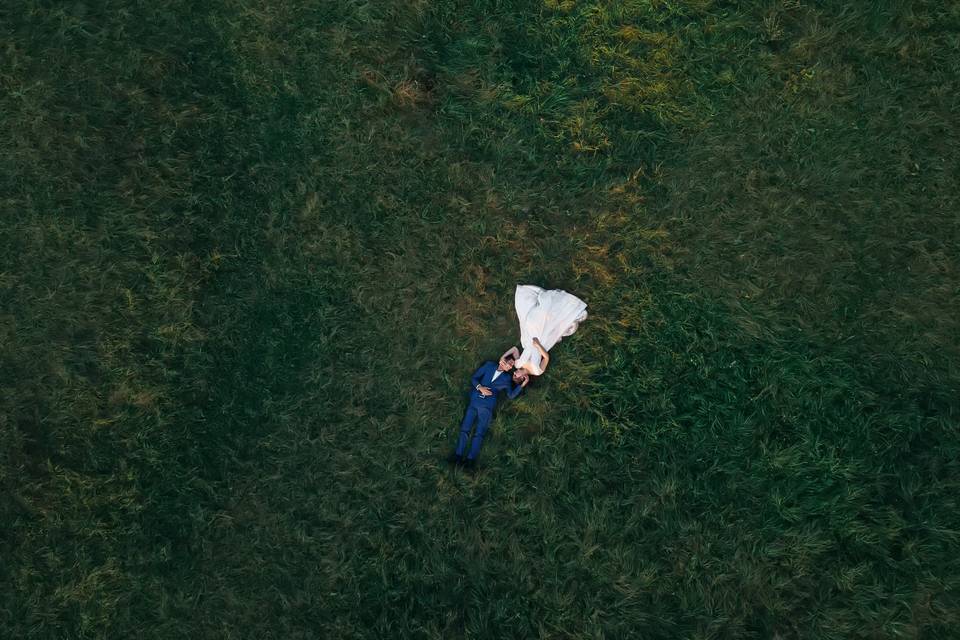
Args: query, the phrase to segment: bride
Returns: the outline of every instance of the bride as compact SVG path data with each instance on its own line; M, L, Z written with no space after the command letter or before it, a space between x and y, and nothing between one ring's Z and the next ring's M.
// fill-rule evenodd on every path
M543 374L549 363L549 350L564 337L572 335L577 329L580 322L587 318L586 304L574 295L561 290L547 290L531 285L518 285L515 294L515 305L520 325L522 353L514 346L501 356L501 362L512 356L519 377L526 384L528 376L538 376Z

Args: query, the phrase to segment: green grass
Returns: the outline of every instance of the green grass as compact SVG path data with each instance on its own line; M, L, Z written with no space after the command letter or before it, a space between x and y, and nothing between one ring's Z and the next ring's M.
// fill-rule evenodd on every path
M77 2L22 0L0 9L0 617L2 638L930 638L960 637L960 394L960 185L960 76L960 10L955 3L660 0L339 1ZM511 293L518 281L568 289L588 300L591 318L556 348L551 369L528 393L499 412L476 478L446 469L472 368L516 341Z

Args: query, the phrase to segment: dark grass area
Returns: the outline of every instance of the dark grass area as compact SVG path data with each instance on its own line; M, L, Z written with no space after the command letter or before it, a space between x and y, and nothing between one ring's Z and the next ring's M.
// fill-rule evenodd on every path
M0 12L0 638L356 637L733 638L960 638L958 264L960 8L940 2L613 2L558 0L363 2L222 0L217 2L14 2ZM556 348L552 368L527 394L500 411L475 478L445 468L472 369L516 340L512 288L519 281L569 289L590 303L590 320Z

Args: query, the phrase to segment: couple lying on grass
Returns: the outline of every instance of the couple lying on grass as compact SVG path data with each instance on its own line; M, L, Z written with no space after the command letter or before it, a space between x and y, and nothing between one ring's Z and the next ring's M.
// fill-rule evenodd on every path
M532 377L542 375L549 362L549 350L564 337L572 335L587 316L585 303L577 297L562 290L547 290L531 285L518 285L515 294L515 305L520 325L522 353L515 346L503 354L498 363L487 361L473 374L469 405L462 422L456 448L448 461L472 470L493 416L499 392L506 392L510 399L515 399L527 385ZM471 441L471 429L474 433Z

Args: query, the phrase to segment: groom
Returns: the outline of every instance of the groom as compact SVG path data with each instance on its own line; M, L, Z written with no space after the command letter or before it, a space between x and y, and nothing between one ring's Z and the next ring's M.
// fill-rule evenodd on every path
M463 464L469 471L474 468L485 435L492 420L494 410L497 404L497 396L500 391L506 391L509 399L515 399L527 384L528 378L514 378L513 366L515 361L513 355L506 355L497 363L490 361L484 363L472 376L473 389L470 393L470 402L460 428L460 434L455 452L450 456L449 461L454 464ZM475 423L477 427L468 451L464 457L470 437L471 428Z

